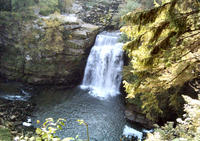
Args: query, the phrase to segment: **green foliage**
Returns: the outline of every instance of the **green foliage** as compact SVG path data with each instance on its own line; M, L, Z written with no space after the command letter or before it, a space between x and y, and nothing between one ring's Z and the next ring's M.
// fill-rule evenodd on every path
M51 118L47 118L49 119L45 119L47 120L43 123L41 128L37 128L36 130L36 134L40 136L39 137L43 140L48 140L46 141L53 140L57 140L60 139L56 136L55 135L56 131L58 130L62 130L62 126L65 126L64 122L67 120L62 119L58 119L55 123L54 120Z
M23 10L30 11L28 10L33 11L34 11L39 9L40 11L39 13L42 15L46 16L55 12L55 11L59 11L58 6L58 0L38 0L40 1L34 0L12 0L12 9L15 11L25 11Z
M130 40L127 36L127 35L123 33L120 35L119 42L127 43L126 42L130 41Z
M75 0L58 0L58 6L61 12L70 12L70 8L71 8L74 1Z
M50 16L52 17L49 19L44 19L46 31L44 34L44 35L40 42L39 42L41 49L43 49L51 51L58 53L63 51L64 42L63 37L62 31L64 31L64 26L61 24L65 23L60 19L56 17L58 17L61 15L58 13L54 13L54 14Z
M83 120L76 120L78 121L80 125L85 125L87 130L87 134L88 140L87 141L91 140L89 138L89 133L88 124Z
M52 14L57 11L58 12L70 12L69 10L71 7L74 0L8 0L4 0L0 2L0 11L10 11L21 12L25 12L32 13L32 15L39 13L40 14L44 16L46 16Z
M157 0L154 0L154 6L157 7L158 7L167 3L171 2L173 0L158 0L158 3Z
M24 51L24 53L28 52L28 55L31 57L36 58L33 56L42 52L45 53L45 52L51 54L59 53L63 51L64 41L64 37L63 33L64 29L64 24L66 24L62 19L61 15L59 13L55 13L50 15L50 18L42 18L37 20L37 23L33 23L30 21L20 26L21 28L22 33L19 35L21 35L19 38L20 42L14 46L17 48L23 53ZM44 31L43 33L41 30L34 27L35 24L36 24L39 26L43 27Z
M146 93L142 95L141 95L142 107L143 111L146 115L147 118L151 120L155 120L158 116L158 115L163 113L164 112L160 109L159 102L155 94L151 93Z
M136 0L127 0L125 4L121 6L121 8L119 10L119 16L123 16L130 12L131 12L142 7L142 5Z
M12 7L11 0L1 0L0 3L0 11L11 11L12 9Z
M127 35L127 37L132 40L126 43L123 48L127 53L131 61L130 61L129 65L124 68L124 86L128 94L127 98L133 99L137 94L141 94L141 101L143 104L142 108L145 114L147 114L148 118L156 120L160 115L161 117L164 110L168 109L166 105L170 105L170 108L177 109L181 109L180 98L178 91L184 84L186 82L196 77L198 72L197 66L199 62L198 55L199 57L200 51L198 45L200 38L199 34L200 24L198 20L199 8L199 4L184 0L173 0L172 2L165 4L160 7L155 8L148 11L130 13L124 16L123 19L126 23L126 25L120 29ZM178 90L172 93L168 93L170 89L174 89ZM189 16L186 14L192 11L195 13ZM163 103L163 99L166 99L165 103ZM162 94L167 92L168 94Z
M27 8L35 5L35 0L11 0L12 2L12 10L17 11L22 11Z
M66 125L65 124L66 120L61 118L60 118L56 121L55 122L53 118L47 118L43 124L42 124L40 128L37 128L35 132L37 134L34 136L28 137L27 135L23 136L20 137L20 141L86 141L86 140L85 140L79 139L79 138L78 134L75 138L73 137L69 137L62 139L60 139L57 135L56 137L56 132L63 129L61 128ZM85 125L87 128L87 134L88 138L87 140L88 141L89 141L89 137L88 124L83 120L77 120L77 122L81 125ZM37 120L37 123L40 124L40 122L41 121Z
M12 140L12 136L9 130L5 128L0 127L0 141L11 141Z
M185 104L184 109L185 113L183 119L179 118L177 120L177 124L175 128L174 127L174 123L172 122L168 122L165 126L159 127L158 126L154 133L150 133L147 138L146 141L164 141L168 140L173 141L196 141L200 140L200 120L199 122L200 116L200 96L198 100L194 99L191 98L187 96L183 96L183 97L187 104Z
M52 118L48 118L48 120L47 118L43 124L42 124L41 128L37 128L35 132L36 132L36 136L29 137L27 136L22 136L21 135L20 140L29 141L61 141L61 139L55 135L58 130L62 130L62 126L66 126L65 125L66 120L64 119L58 119L55 123L54 120ZM37 122L39 123L38 120Z
M58 7L59 3L58 5L58 0L40 0L38 5L39 5L40 10L39 14L46 16L55 12L55 11L59 11Z

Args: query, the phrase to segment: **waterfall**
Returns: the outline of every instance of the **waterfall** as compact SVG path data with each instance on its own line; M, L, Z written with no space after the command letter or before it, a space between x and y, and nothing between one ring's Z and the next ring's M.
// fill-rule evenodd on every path
M122 75L121 77L121 73L123 65L123 53L122 46L123 44L118 42L119 34L119 33L114 32L110 33L106 32L104 32L96 36L97 37L94 45L92 48L88 58L85 70L83 81L81 87L83 89L88 89L90 94L96 97L106 98L112 96L119 94L119 89L121 81Z

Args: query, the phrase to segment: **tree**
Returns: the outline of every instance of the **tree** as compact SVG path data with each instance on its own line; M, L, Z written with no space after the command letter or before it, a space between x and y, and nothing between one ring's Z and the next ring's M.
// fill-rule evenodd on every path
M11 11L12 9L12 0L1 0L0 3L0 11Z
M130 59L129 65L125 67L123 75L124 75L124 79L123 83L128 96L129 100L134 102L134 98L138 96L142 104L140 106L149 119L156 120L164 114L170 107L176 112L181 109L182 99L179 91L185 83L197 77L198 75L198 70L200 51L199 47L200 43L200 29L198 17L200 3L186 0L172 0L171 2L165 3L159 7L146 11L134 13L134 12L128 14L123 17L123 19L126 23L126 25L120 29L132 40L125 44L123 48L127 53Z
M196 141L200 140L200 96L199 94L199 99L193 99L187 96L183 96L187 104L185 104L184 110L186 113L183 118L184 119L178 118L177 120L177 124L175 128L174 129L174 124L173 122L169 122L164 126L156 128L154 133L149 133L147 138L146 141L164 141L168 140L173 141Z

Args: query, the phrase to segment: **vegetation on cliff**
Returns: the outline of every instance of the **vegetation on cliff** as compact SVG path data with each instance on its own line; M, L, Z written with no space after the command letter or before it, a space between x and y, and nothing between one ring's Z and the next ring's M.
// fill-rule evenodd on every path
M188 0L190 1L182 0L173 0L170 2L164 3L164 4L151 10L136 13L132 12L124 16L122 20L126 21L126 25L120 29L132 40L124 44L124 49L127 53L130 60L129 65L124 68L124 81L123 81L125 89L128 95L129 102L137 103L150 120L158 120L159 117L166 116L168 111L172 110L176 112L181 111L181 106L183 103L180 90L186 82L198 77L199 73L199 59L200 51L199 47L200 43L200 24L199 15L200 5L198 1Z
M36 14L40 14L44 16L46 16L53 13L57 11L58 12L66 12L67 8L68 10L72 5L73 0L19 0L2 0L0 3L0 11L4 11L21 12L31 12Z

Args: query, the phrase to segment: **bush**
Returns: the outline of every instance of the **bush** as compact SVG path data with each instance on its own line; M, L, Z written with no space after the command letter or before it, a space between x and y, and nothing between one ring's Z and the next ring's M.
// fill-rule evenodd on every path
M17 11L22 11L27 8L35 5L36 4L34 0L12 0L12 10Z
M157 128L154 133L149 133L147 138L146 141L164 141L168 140L175 141L199 141L200 139L200 95L198 100L194 99L191 98L187 96L183 96L183 97L187 104L185 104L184 109L184 110L186 113L185 115L184 113L183 119L179 118L177 120L177 124L175 128L174 127L174 123L172 122L168 122L165 126Z
M46 16L55 12L56 11L60 11L58 8L58 0L40 0L39 3L40 10L39 14L44 15L42 16Z
M119 42L127 43L126 42L130 41L130 39L126 34L123 33L120 35Z
M70 10L74 1L75 0L58 0L58 8L59 8L61 12L70 12Z
M79 139L78 134L75 138L73 137L68 137L63 139L63 140L56 136L56 132L63 129L61 128L66 125L65 124L66 120L61 118L60 118L55 122L53 118L49 118L45 120L45 121L40 128L37 128L35 132L37 134L35 135L30 137L27 135L19 137L15 137L15 141L89 141L89 137L88 124L83 120L77 120L77 122L81 125L85 125L87 130L87 135L88 139L86 140ZM38 119L37 123L39 124L40 122Z

